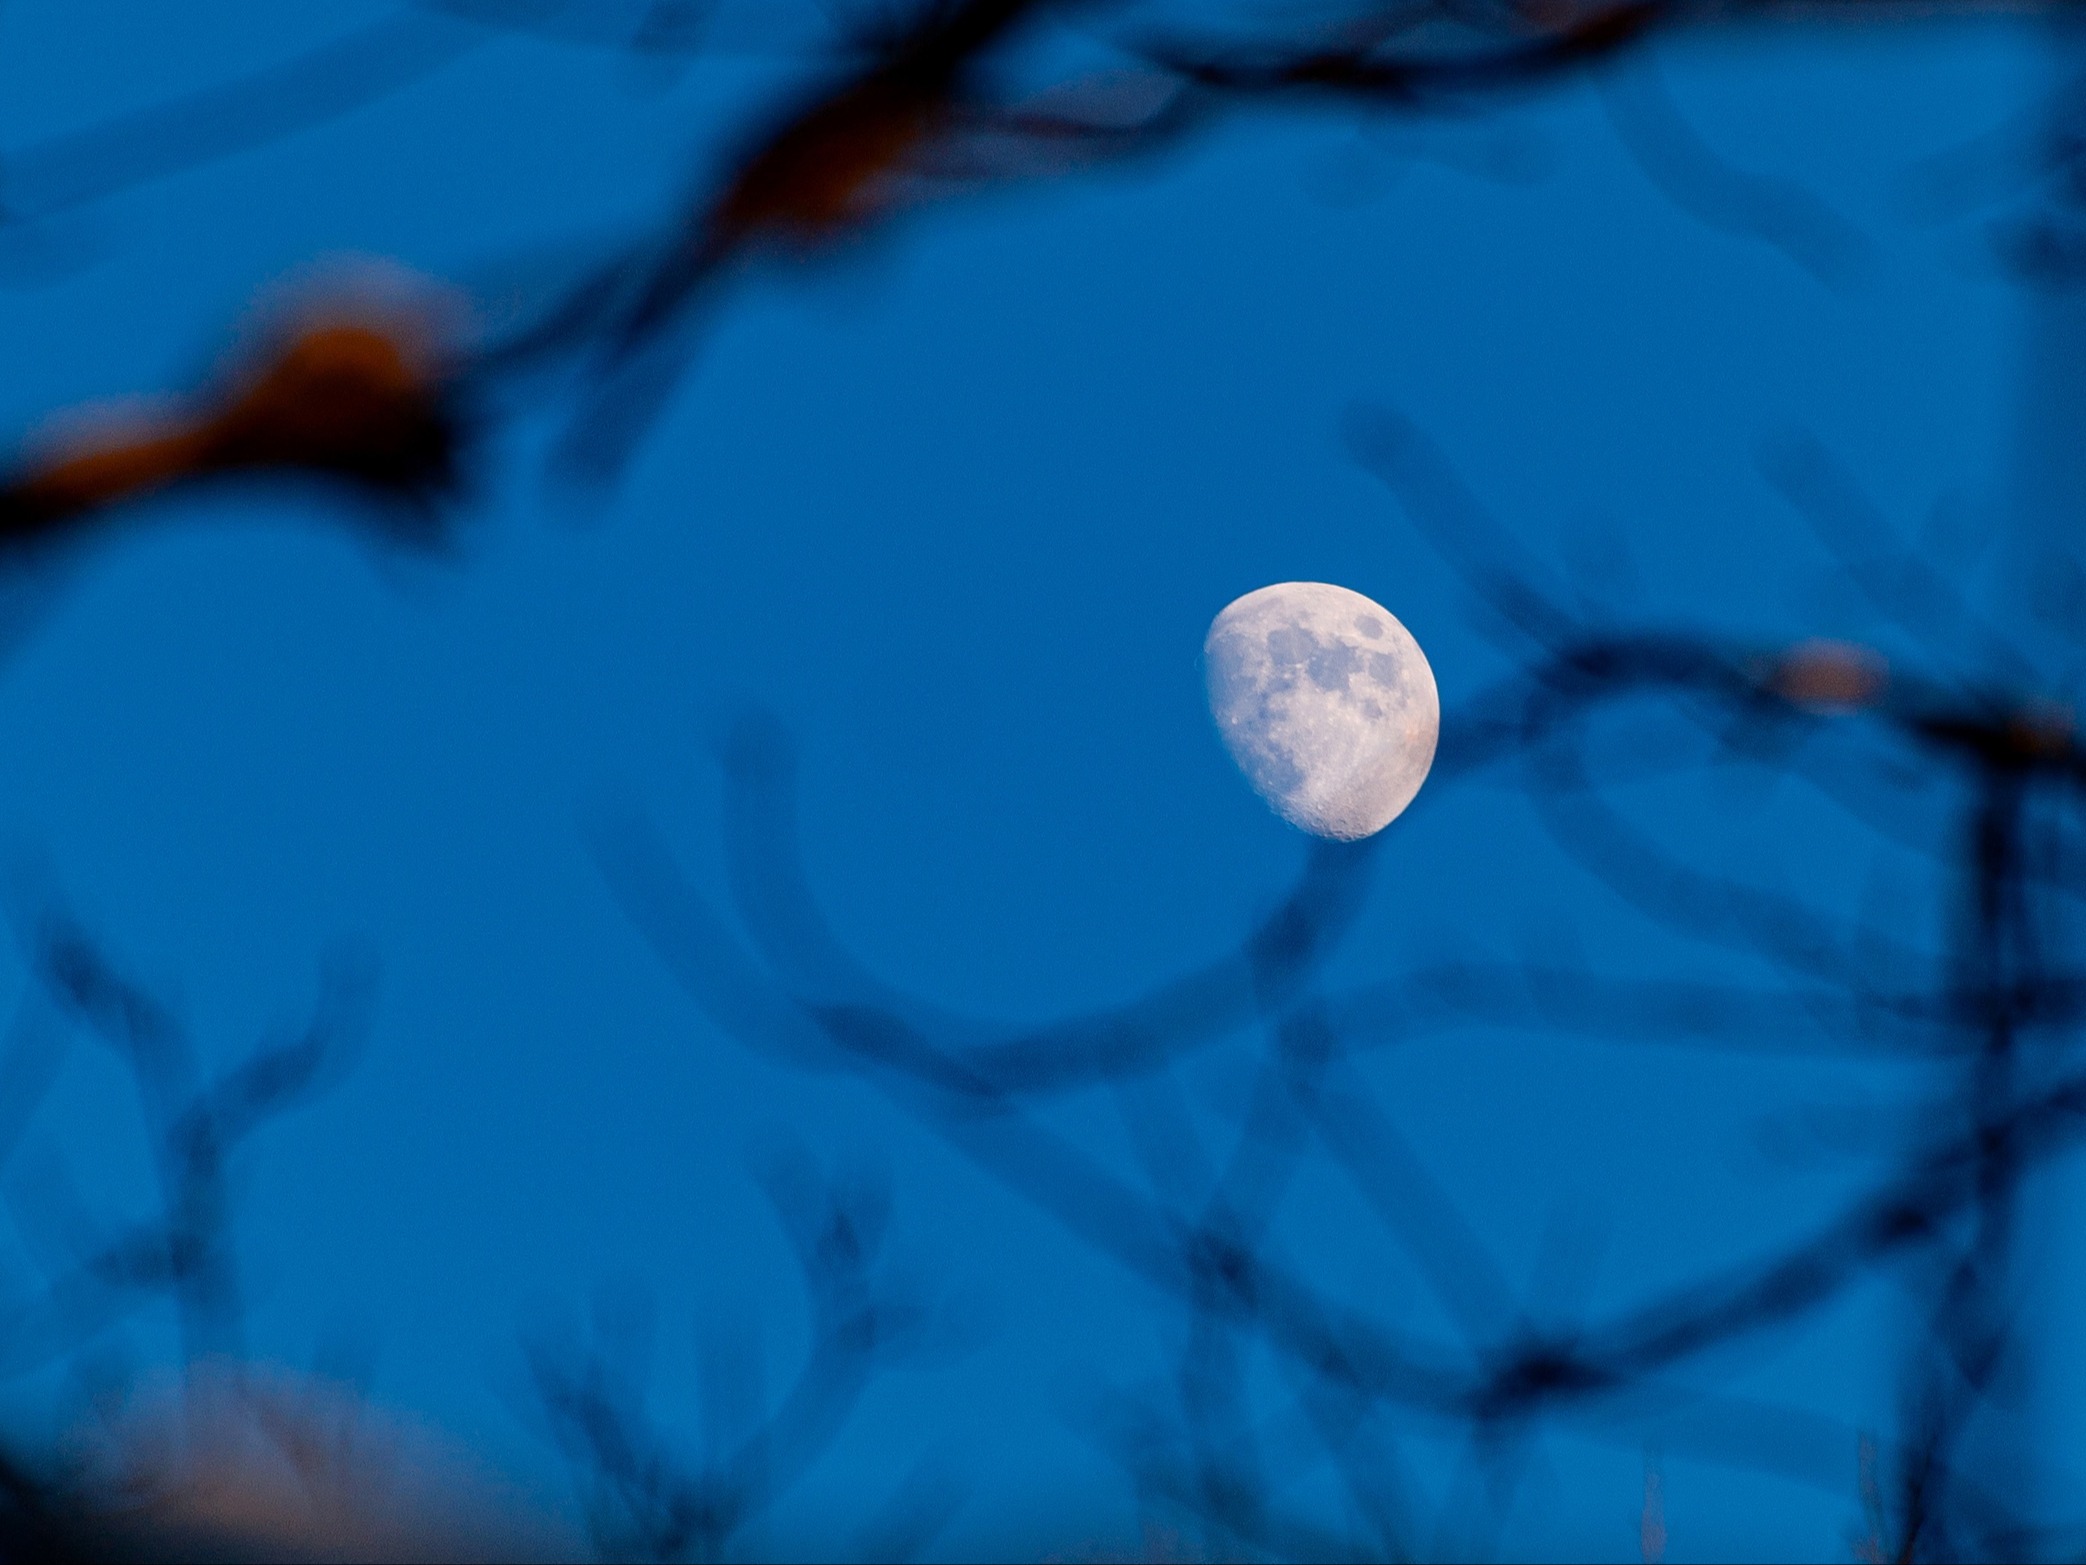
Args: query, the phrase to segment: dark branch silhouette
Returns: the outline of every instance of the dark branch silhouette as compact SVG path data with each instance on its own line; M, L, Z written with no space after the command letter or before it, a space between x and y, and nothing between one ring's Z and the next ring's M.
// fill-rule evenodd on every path
M1415 435L1379 421L1358 439L1361 455L1413 504L1519 648L1523 672L1451 714L1432 790L1515 773L1540 822L1592 875L1653 921L1759 962L1768 981L1624 980L1560 966L1438 963L1347 993L1322 989L1322 963L1353 918L1360 866L1319 848L1283 912L1211 973L1067 1025L994 1028L893 989L848 955L818 914L794 844L788 751L771 720L742 722L724 748L730 887L752 957L637 821L597 830L602 867L633 920L717 1027L795 1066L852 1070L995 1178L1172 1303L1188 1331L1172 1404L1125 1404L1096 1427L1143 1493L1204 1529L1205 1547L1291 1555L1404 1550L1411 1527L1361 1469L1340 1469L1377 1542L1328 1535L1281 1506L1238 1354L1256 1340L1289 1366L1304 1419L1338 1463L1356 1425L1398 1414L1467 1424L1479 1456L1478 1512L1506 1505L1529 1427L1545 1417L1591 1425L1689 1406L1730 1430L1722 1456L1775 1467L1818 1441L1804 1414L1756 1406L1740 1415L1694 1385L1757 1339L1795 1330L1872 1276L1890 1275L1919 1302L1923 1326L1905 1361L1905 1425L1888 1448L1895 1489L1880 1492L1887 1553L1909 1559L2000 1555L2038 1533L1964 1451L1969 1430L1993 1418L2016 1339L2013 1274L2023 1182L2086 1142L2086 1083L2065 1048L2080 1027L2080 976L2047 940L2045 902L2070 895L2054 865L2037 865L2040 824L2078 809L2086 758L2064 713L1981 680L1962 687L1911 677L1862 648L1816 642L1778 650L1580 622L1524 579L1525 563ZM1725 1262L1649 1298L1560 1325L1525 1305L1368 1087L1358 1056L1436 1027L1478 1025L1771 1052L1799 1049L1947 1070L1955 1083L1837 1212L1803 1224L1777 1249ZM1785 893L1695 865L1630 820L1588 740L1606 712L1649 706L1775 767L1830 730L1841 742L1818 772L1914 758L1955 802L1932 857L1950 869L1955 912L1941 943L1887 938ZM1275 1214L1303 1162L1322 1157L1355 1189L1423 1279L1460 1342L1400 1330L1327 1296L1283 1244ZM1169 1101L1166 1070L1192 1051L1253 1048L1258 1082L1220 1159ZM1030 1105L1083 1084L1112 1088L1137 1156L1134 1176L1041 1127ZM1887 611L1962 614L1913 563L1870 580ZM1790 485L1821 485L1822 457L1805 457ZM1859 560L1880 559L1885 540L1872 526ZM1864 825L1858 789L1832 793ZM1223 1004L1157 998L1206 992Z
M73 437L47 454L23 460L0 484L0 554L37 555L159 494L206 485L265 480L311 482L351 500L350 516L382 542L424 550L446 547L469 426L457 365L435 319L322 298L311 299L306 323L292 323L186 407Z

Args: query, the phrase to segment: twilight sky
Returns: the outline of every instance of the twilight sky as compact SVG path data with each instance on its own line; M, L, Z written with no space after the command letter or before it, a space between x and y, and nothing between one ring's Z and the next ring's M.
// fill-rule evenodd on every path
M1973 651L1893 641L1759 471L1761 443L1814 433L1898 525L1946 549L2017 526L2031 308L1994 266L1976 223L1937 214L1929 160L2008 124L2048 72L2029 28L1751 33L1660 45L1650 59L1699 136L1748 171L1799 181L1860 237L1813 263L1684 212L1625 143L1632 87L1571 81L1496 112L1368 125L1333 110L1257 115L1130 168L988 193L925 215L826 266L759 276L718 304L691 372L610 504L577 507L542 476L552 418L504 431L453 563L378 556L307 496L226 496L155 503L72 565L0 672L0 845L23 913L58 895L224 1059L309 1008L323 958L345 940L373 952L382 978L369 1048L340 1088L270 1130L241 1167L250 1353L269 1362L358 1366L378 1399L446 1429L553 1509L574 1509L562 1461L533 1422L521 1342L588 1313L656 1318L653 1409L690 1451L701 1448L700 1364L723 1351L785 1385L807 1332L796 1266L755 1173L786 1148L889 1175L894 1262L943 1313L934 1350L883 1377L748 1552L845 1551L909 1473L946 1474L968 1497L930 1553L1077 1557L1140 1546L1134 1491L1103 1437L1113 1397L1166 1375L1180 1325L1154 1296L850 1075L803 1072L727 1037L662 967L603 882L586 823L639 808L698 887L728 903L718 749L743 711L768 711L796 744L806 874L837 935L871 972L950 1011L1018 1024L1108 1006L1233 948L1286 890L1307 849L1232 770L1205 711L1199 655L1210 616L1241 592L1287 578L1343 583L1391 608L1428 652L1446 714L1508 669L1467 592L1341 444L1343 412L1367 398L1412 418L1552 578L1624 615L1778 643L1811 635L1875 639L1895 660L1968 667ZM7 254L0 426L27 433L55 408L192 382L264 292L328 256L380 255L494 298L526 295L713 175L715 149L827 25L818 7L724 5L712 50L669 72L601 48L499 35L375 106L62 216ZM1533 1312L1606 1309L1789 1236L1860 1179L1910 1079L1877 1067L1460 1027L1364 1056L1377 1095ZM1651 927L1559 854L1515 790L1479 777L1431 787L1379 844L1369 902L1331 977L1351 986L1437 959L1573 952L1612 972L1730 976L1736 962ZM1507 1555L1636 1559L1647 1462L1658 1468L1674 1558L1820 1558L1859 1527L1852 1435L1836 1488L1714 1463L1683 1417L1653 1407L1545 1427L1503 1525ZM376 6L17 0L0 13L0 148L20 148L288 57L382 13ZM1645 785L1640 819L1708 863L1922 922L1934 871L1764 773L1709 767ZM1886 1425L1894 1297L1883 1287L1689 1372L1694 1383ZM5 1180L15 1209L48 1204L60 1164L92 1210L135 1207L147 1177L118 1073L84 1038ZM1438 1337L1443 1316L1351 1194L1318 1169L1286 1192L1283 1242L1329 1291ZM1175 1073L1200 1125L1234 1125L1252 1085L1253 1040L1233 1037ZM1462 1434L1417 1420L1398 1430L1423 1516L1457 1514ZM1133 1166L1109 1094L1054 1100L1042 1117L1112 1166ZM50 1432L80 1415L74 1383L50 1373L7 1389L15 1428ZM165 1321L142 1316L103 1350L148 1366L173 1352ZM1305 1464L1299 1503L1338 1515L1328 1478ZM2052 1365L2053 1411L2086 1365Z

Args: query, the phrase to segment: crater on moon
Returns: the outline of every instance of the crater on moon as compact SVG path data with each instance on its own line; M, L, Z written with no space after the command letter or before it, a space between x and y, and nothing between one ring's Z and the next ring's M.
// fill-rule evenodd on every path
M1439 729L1439 697L1430 667L1416 641L1395 617L1367 597L1337 585L1291 581L1264 587L1234 600L1213 621L1204 648L1209 703L1224 744L1251 784L1280 816L1309 833L1342 840L1358 840L1380 830L1411 804L1432 765Z

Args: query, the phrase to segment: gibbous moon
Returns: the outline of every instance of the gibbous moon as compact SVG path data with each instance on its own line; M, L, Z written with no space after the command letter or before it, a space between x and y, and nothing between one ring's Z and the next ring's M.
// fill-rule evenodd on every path
M1209 703L1224 744L1252 786L1283 819L1316 836L1355 841L1378 832L1411 804L1431 767L1439 732L1439 697L1430 666L1414 638L1394 616L1370 599L1349 589L1323 583L1285 582L1237 598L1213 620L1204 648Z

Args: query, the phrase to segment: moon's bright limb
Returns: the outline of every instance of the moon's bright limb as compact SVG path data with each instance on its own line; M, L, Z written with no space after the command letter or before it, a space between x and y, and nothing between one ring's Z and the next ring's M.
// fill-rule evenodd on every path
M1233 601L1213 620L1204 648L1209 704L1224 743L1248 780L1278 814L1308 833L1341 840L1358 840L1378 832L1410 805L1431 767L1439 731L1439 697L1431 669L1417 642L1393 615L1362 594L1328 583L1286 582L1258 589Z

